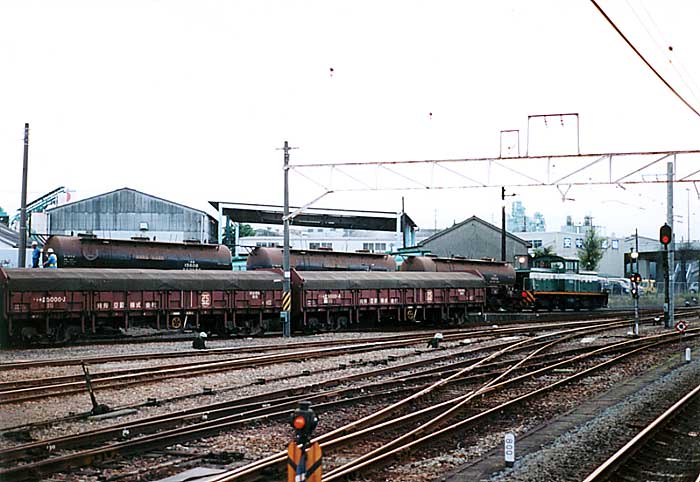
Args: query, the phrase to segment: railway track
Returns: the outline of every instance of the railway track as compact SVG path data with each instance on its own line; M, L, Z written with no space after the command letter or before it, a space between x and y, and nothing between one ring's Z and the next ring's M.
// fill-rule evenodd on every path
M246 357L203 362L193 361L162 366L135 368L91 373L91 382L93 390L99 390L201 374L206 374L266 365L317 358L368 352L380 349L404 347L425 343L427 339L426 335L412 336L398 336L383 337L357 343L345 341L327 341L269 347L265 347L265 353ZM85 392L85 375L68 375L63 376L34 379L26 379L0 383L0 405L50 397L71 395ZM542 331L563 326L590 326L592 322L571 322L564 324L552 325L548 324L484 330L449 330L444 333L444 341L461 340L466 336L474 338L514 335ZM60 361L69 366L84 362L101 363L139 359L164 358L162 353L151 354L103 357L88 359L65 359ZM31 367L52 366L59 360L33 361ZM209 354L228 354L229 349L223 349ZM195 359L201 354L202 350L193 352ZM243 353L235 349L230 349L237 353Z
M34 360L26 360L20 359L0 362L0 371L14 370L28 368L80 365L84 363L92 365L104 363L173 358L194 357L222 354L252 353L262 351L279 351L315 347L336 346L353 343L353 340L337 340L307 341L301 343L286 343L281 345L259 344L251 346L216 348L211 348L204 350L175 350L114 355L65 358L50 358ZM383 335L368 339L362 339L366 342L377 342L425 336L429 336L438 331L447 334L462 333L471 336L487 335L493 333L504 334L521 330L517 327L501 327L494 331L493 324L484 324L461 328L444 328L440 329L404 331L394 335ZM518 324L546 330L563 324L568 325L572 323L588 323L594 320L605 321L629 317L628 309L614 312L594 312L590 318L584 317L584 322L580 313L576 313L578 320L571 320L566 317L552 320L535 322L519 322ZM191 343L192 337L185 339L179 338L173 341L181 342L186 341ZM650 316L657 311L651 311L645 315L647 320ZM9 350L5 352L11 354L14 350Z
M444 404L437 404L426 409L432 412L437 410L438 414L422 422L415 419L424 414L423 410L385 420L378 421L389 411L396 410L397 404L392 405L372 416L324 434L313 439L321 444L325 453L353 442L358 447L358 437L372 436L373 446L377 445L378 434L388 429L397 430L401 427L410 427L418 424L418 428L387 436L386 442L369 452L360 455L351 461L324 472L324 481L341 480L361 470L363 476L367 477L367 471L383 466L394 457L418 448L436 444L441 439L459 430L463 430L496 416L504 411L513 409L547 392L566 385L642 351L654 347L663 338L673 343L675 336L666 334L643 341L639 340L626 341L588 353L549 364L544 368L506 380L496 379L469 393L455 398ZM535 375L548 373L607 352L614 347L618 349L626 345L630 348L613 358L607 359L556 381L530 390L518 391L504 400L485 405L483 395L493 395L511 385L517 387L519 382L532 379ZM212 480L226 482L236 480L264 480L266 471L282 468L286 454L279 453L247 465L234 469L223 475ZM465 403L478 398L480 406L476 413L460 412ZM331 457L324 455L324 460L328 461Z
M700 480L700 444L697 439L700 435L700 385L697 386L683 396L667 410L643 429L631 440L589 475L583 482L598 482L622 480L689 481Z
M487 326L494 323L506 325L527 322L538 322L551 323L561 321L581 320L585 318L592 319L619 316L629 316L633 312L632 308L604 308L588 312L584 311L560 311L556 312L544 311L532 311L512 313L495 312L491 313L487 312L483 314L484 321L472 324L476 327ZM12 347L9 351L25 348L46 349L100 345L127 345L163 343L179 343L192 341L193 334L163 332L155 335L127 335L121 334L110 337L91 336L86 338L80 338L65 342L40 343L40 342ZM266 332L255 335L245 335L245 337L252 337L257 339L281 337L281 332ZM376 331L385 332L388 327L381 328L357 329L358 328L338 330L345 333ZM644 315L661 311L663 306L648 306L640 309L640 313ZM408 325L399 330L405 332L416 332L415 327ZM693 308L678 307L677 311L692 309L698 310L697 306ZM443 330L445 327L431 326L431 330ZM535 317L537 320L529 319L523 319L523 317ZM296 337L305 333L296 332ZM0 364L1 371L4 364Z
M291 395L270 394L264 399L238 401L237 405L216 408L208 407L205 412L208 420L202 420L203 411L193 412L143 422L145 426L162 432L146 435L134 423L117 425L110 428L112 438L127 430L129 438L139 436L134 440L126 440L110 444L106 447L68 454L0 472L1 480L22 480L22 473L36 475L64 469L100 459L107 459L121 453L132 453L204 436L254 421L288 416L290 407L302 397L316 396L314 400L320 410L332 409L334 404L351 403L368 396L397 397L408 390L414 392L367 420L360 420L341 430L324 435L323 439L340 434L342 439L355 437L351 433L355 428L364 435L378 429L369 422L386 423L380 421L390 413L395 413L399 407L420 399L429 393L436 392L458 383L483 383L471 392L474 396L497 392L507 386L588 358L594 354L561 353L559 361L547 363L541 357L556 344L575 336L582 336L588 331L580 327L557 335L547 334L495 347L492 354L470 362L465 366L452 366L429 369L413 376L415 383L422 379L423 384L405 387L411 377L398 377L395 383L405 385L392 394L390 384L383 383L385 389L360 396L349 391L343 393L334 388L325 393L319 391L321 387L313 386L313 392L303 392ZM39 450L44 457L48 446L53 451L65 450L80 443L54 440L39 442L32 447L16 448L14 454L3 451L5 459L17 460L18 450ZM427 406L418 413L423 415L457 406L451 413L462 410L464 397L449 398L433 406ZM640 351L658 341L637 339L601 348L597 355L638 345ZM501 360L502 367L495 364L498 358L515 355L519 350L532 350L525 358L518 360ZM197 422L186 426L167 430L168 425L185 423L178 417L184 417ZM376 374L389 373L398 367L389 367L376 370ZM503 378L514 373L518 370L526 371L510 381ZM86 434L96 440L97 434ZM438 380L430 380L430 373ZM490 380L484 383L485 377Z

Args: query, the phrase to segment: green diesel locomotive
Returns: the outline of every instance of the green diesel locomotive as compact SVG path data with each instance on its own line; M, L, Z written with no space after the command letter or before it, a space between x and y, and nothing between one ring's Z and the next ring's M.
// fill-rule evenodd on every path
M521 307L527 309L561 310L566 309L581 310L588 310L607 307L608 301L608 292L604 289L602 281L595 273L580 273L579 268L579 261L575 259L569 259L558 256L542 256L537 258L527 257L521 257L517 260L516 277L516 283L521 293Z

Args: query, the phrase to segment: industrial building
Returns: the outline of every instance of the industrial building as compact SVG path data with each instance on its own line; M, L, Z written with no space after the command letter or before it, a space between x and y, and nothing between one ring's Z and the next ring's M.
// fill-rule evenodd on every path
M152 240L173 242L196 241L203 243L216 243L218 226L217 220L205 212L135 190L127 187L52 208L40 214L44 219L32 216L33 232L51 235L68 235L91 234L101 237L115 239L128 239L134 237L147 237Z
M7 268L17 268L18 256L19 233L9 228L7 224L8 221L6 217L5 219L0 219L0 267ZM26 267L31 266L31 250L28 248L26 259Z
M418 243L419 248L429 250L432 254L443 257L460 256L472 259L489 258L497 260L501 260L502 233L501 229L475 216L473 216L463 221L437 233L430 237ZM528 242L506 231L506 261L512 263L516 256L527 254L529 246Z

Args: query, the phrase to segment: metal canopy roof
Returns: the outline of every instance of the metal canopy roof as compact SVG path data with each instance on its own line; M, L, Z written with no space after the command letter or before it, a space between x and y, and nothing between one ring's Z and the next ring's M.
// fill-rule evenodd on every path
M331 228L355 229L393 232L397 231L396 221L397 213L391 212L312 208L307 208L292 220L292 225ZM218 202L210 201L211 205L217 210L221 209L222 214L229 216L232 220L239 222L261 224L283 224L282 220L284 208L278 205L268 205ZM415 228L416 224L405 212L402 216L402 224ZM289 206L290 212L294 212L298 207Z

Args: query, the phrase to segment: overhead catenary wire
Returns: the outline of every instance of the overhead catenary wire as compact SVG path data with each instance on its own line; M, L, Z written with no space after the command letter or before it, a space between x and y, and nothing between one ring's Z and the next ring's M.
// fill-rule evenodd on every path
M681 101L699 117L700 117L700 113L672 86L670 84L647 60L616 25L613 21L598 4L595 0L590 0L593 4L615 30L624 40L629 46L639 57L654 73Z
M634 7L630 0L626 0L626 3L648 35L663 55L668 55L668 62L689 91L692 95L696 102L700 102L700 97L695 93L700 90L692 77L685 68L679 59L674 62L671 57L674 52L669 41L665 37L651 15L642 2L640 4L644 11L647 17L655 28L658 36L665 44L667 48L662 45L654 34L649 29ZM678 69L677 66L681 68L683 72Z
M671 45L665 38L659 27L655 21L653 17L645 6L644 2L640 2L640 5L649 19L661 38L666 43L670 46ZM679 65L687 77L693 85L695 87L694 91L700 91L700 88L683 64L679 61L672 64L675 65ZM674 58L675 56L675 50L673 50Z

